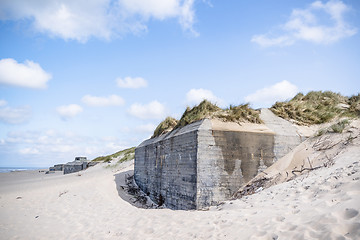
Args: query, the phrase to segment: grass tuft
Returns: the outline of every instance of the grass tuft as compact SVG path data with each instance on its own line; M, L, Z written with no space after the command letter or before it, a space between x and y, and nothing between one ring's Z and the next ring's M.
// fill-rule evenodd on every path
M332 132L338 133L342 133L345 128L349 123L349 121L347 120L341 120L343 121L339 121L338 123L332 125L331 128L334 131Z
M316 136L321 136L327 133L342 133L346 127L347 126L350 124L349 120L345 119L340 121L339 121L336 123L327 128L320 129L317 133Z
M349 113L350 112L358 116L359 118L360 116L360 93L357 95L351 96L348 101L349 105L350 105L349 109Z
M360 116L360 95L354 96L350 98L341 95L330 91L312 91L305 95L301 93L297 94L294 98L286 102L276 102L270 109L277 115L287 120L291 120L300 125L304 125L319 124L331 121L336 117L353 117Z
M224 121L231 122L248 122L260 124L262 122L259 116L260 112L249 107L249 104L244 104L236 106L230 105L230 107L221 113L218 114L217 117L224 120Z
M167 118L162 122L159 125L155 130L152 138L157 137L161 135L174 129L183 127L194 122L207 118L217 118L227 122L241 122L262 123L259 116L260 112L249 107L249 104L243 104L238 106L234 106L230 105L230 107L226 109L222 109L216 105L204 99L199 105L192 107L194 108L187 107L180 120L178 121L172 118Z
M177 124L178 124L178 120L175 120L177 119L171 117L167 117L165 120L160 123L154 131L152 138L159 136L168 132L172 131Z
M109 162L115 158L119 157L121 155L125 155L117 162L122 162L133 159L134 157L135 151L135 147L133 147L131 148L119 151L113 154L105 156L101 156L94 159L91 161L100 162Z
M175 128L180 128L197 121L210 117L216 112L220 111L222 109L217 106L206 100L203 100L199 105L192 108L187 107L181 118Z

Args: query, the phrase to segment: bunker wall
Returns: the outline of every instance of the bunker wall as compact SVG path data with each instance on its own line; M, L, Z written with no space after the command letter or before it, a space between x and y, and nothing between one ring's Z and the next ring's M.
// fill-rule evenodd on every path
M68 174L76 172L83 170L83 164L73 164L69 163L71 164L67 163L69 164L65 164L63 170L64 168L64 174Z
M196 205L197 153L197 126L200 124L196 124L161 138L148 140L135 149L135 166L134 177L137 184L150 198L158 204L165 204L168 208L175 209L196 209Z
M198 164L197 171L198 175L197 184L197 208L199 209L216 204L220 202L229 199L243 185L254 177L260 171L271 165L274 159L274 134L236 131L226 131L212 130L206 127L198 132ZM205 122L203 125L209 124Z

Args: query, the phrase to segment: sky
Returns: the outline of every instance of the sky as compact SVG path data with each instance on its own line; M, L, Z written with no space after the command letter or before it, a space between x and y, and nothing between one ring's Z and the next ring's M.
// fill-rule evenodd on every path
M205 98L222 107L250 103L253 108L270 107L273 103L290 99L298 92L306 93L315 90L330 90L348 96L360 93L360 0L291 1L287 0L247 0L241 1L195 0L1 0L0 5L0 167L47 167L57 163L71 162L76 156L85 156L91 159L137 145L151 136L156 126L168 115L179 119L187 106L194 106Z

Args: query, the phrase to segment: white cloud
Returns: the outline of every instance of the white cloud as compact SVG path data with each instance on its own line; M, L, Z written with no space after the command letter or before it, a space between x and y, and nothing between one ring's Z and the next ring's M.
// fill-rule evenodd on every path
M0 100L0 107L5 106L7 105L7 101L4 100Z
M166 115L166 109L164 105L157 101L153 101L145 105L137 103L133 104L132 104L129 110L130 114L141 119L161 119L165 117Z
M3 147L0 150L7 149L6 151L10 152L12 158L18 154L26 157L26 159L31 159L34 161L43 161L38 163L41 167L50 166L56 163L65 163L73 160L75 156L87 156L89 160L102 155L107 155L129 147L117 137L110 136L104 137L92 137L79 135L74 132L65 132L49 129L51 130L37 131L18 131L8 132L6 139L0 139L0 143ZM1 154L5 154L2 151Z
M136 77L134 78L130 77L127 77L123 78L118 78L116 79L117 85L118 87L123 88L134 88L132 89L138 88L147 87L147 81L144 79L140 77Z
M61 117L63 120L67 120L77 115L83 111L82 107L76 104L69 104L71 105L66 105L60 106L56 109L58 113Z
M282 36L278 37L270 38L264 35L254 35L251 41L254 42L255 42L263 47L268 47L278 45L284 46L288 46L294 44L295 40L292 38L288 36Z
M252 104L256 107L268 107L275 103L277 101L284 101L293 97L298 93L298 89L297 86L285 80L281 82L280 82L268 87L257 90L256 92L245 97L245 101L250 103Z
M100 97L88 95L86 95L81 99L83 100L81 101L90 106L100 107L105 106L120 106L124 105L125 102L124 99L117 95L111 95L107 97Z
M169 0L165 1L161 0L120 0L119 2L121 7L125 9L126 13L131 16L138 15L142 17L146 21L151 18L160 20L164 20L168 18L177 18L180 24L184 30L193 33L196 37L198 34L193 28L195 14L193 9L194 5L194 0Z
M20 151L20 153L25 155L30 154L38 154L40 153L38 149L34 148L22 148L24 149L20 149L19 153Z
M31 116L31 109L29 106L25 106L14 108L7 106L7 102L4 100L0 100L0 122L2 122L10 124L20 124L25 122L28 121Z
M0 84L4 84L32 88L47 88L47 82L52 78L51 74L44 71L39 64L32 61L27 60L23 63L18 63L13 59L10 58L6 59L0 59Z
M179 13L179 7L180 1L172 0L165 1L157 0L146 0L148 1L140 0L120 0L120 4L127 9L129 13L135 14L139 14L146 17L153 17L162 20L169 17L173 17L178 15Z
M147 30L147 22L152 19L160 20L173 19L178 19L179 23L185 31L196 33L193 29L194 17L194 0L120 0L116 1L104 0L80 0L74 1L70 0L46 1L29 0L25 1L19 0L2 0L0 3L0 19L5 20L20 20L27 19L31 21L34 30L67 40L76 40L81 42L85 42L91 37L96 37L104 39L110 39L115 36L131 33L136 34Z
M187 104L198 104L202 101L206 99L207 100L222 106L224 105L224 101L213 94L212 91L205 89L199 88L201 89L191 89L186 95L186 100Z
M336 42L341 39L353 36L357 33L357 29L349 25L344 19L345 13L349 11L350 7L346 5L341 1L335 0L331 0L324 4L320 1L315 1L308 7L304 9L294 9L288 21L279 27L282 33L277 36L271 36L270 34L256 35L252 37L251 41L256 43L263 47L278 46L285 46L294 44L296 41L301 40L307 41L319 44L328 44ZM325 13L326 21L333 23L331 24L321 24L320 15Z

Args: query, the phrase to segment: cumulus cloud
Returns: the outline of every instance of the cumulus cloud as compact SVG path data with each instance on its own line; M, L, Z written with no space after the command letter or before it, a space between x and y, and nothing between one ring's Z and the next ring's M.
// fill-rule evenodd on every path
M79 0L75 1L69 0L48 1L26 0L28 1L16 0L2 0L0 3L0 20L20 20L27 19L31 21L34 30L67 40L76 40L80 42L85 42L91 37L96 37L104 39L110 39L115 36L122 35L129 33L136 33L147 31L147 22L152 19L158 20L177 19L182 28L186 31L197 33L193 30L194 16L194 0L168 0L164 1L154 0L120 0L116 1L102 0Z
M25 122L28 121L31 116L31 109L29 106L15 107L15 108L7 106L7 102L4 100L0 100L0 122L6 123L9 124L20 124Z
M131 115L141 119L161 119L165 117L166 115L166 109L164 105L157 101L153 101L147 104L142 104L136 103L131 105L129 110L128 111Z
M36 148L22 148L24 149L20 149L19 153L20 151L20 153L25 155L30 154L38 154L40 153L38 149Z
M224 105L224 101L213 94L212 91L205 89L199 88L201 89L191 89L186 95L186 103L189 104L198 104L202 101L206 99L207 100L222 106Z
M345 14L350 10L350 7L345 4L341 1L335 0L331 0L326 3L322 3L322 1L314 1L311 5L304 9L294 9L291 14L289 20L284 24L278 27L281 33L276 36L269 33L268 34L256 35L252 37L251 41L256 43L263 47L278 46L285 46L294 44L296 41L301 40L307 41L319 44L328 44L336 42L341 39L353 36L357 33L357 29L349 25L344 19ZM321 23L320 15L325 15L326 17L324 22L329 22L332 24L325 23Z
M90 106L98 107L109 106L120 106L124 105L125 102L124 99L117 95L111 95L107 97L100 97L88 95L86 95L81 99L83 100L81 101Z
M119 138L111 136L103 137L92 137L80 135L74 132L64 131L50 129L41 131L36 130L26 131L14 131L8 132L6 137L0 140L1 147L0 152L4 149L9 152L13 159L17 154L32 160L31 164L37 161L40 166L49 166L56 163L62 163L73 160L75 155L83 155L88 157L88 159L92 159L98 156L110 154L131 146L125 145L129 142L122 142Z
M18 63L16 60L9 58L5 59L0 59L0 84L4 84L32 88L47 88L47 82L52 78L51 74L44 71L39 64L32 61L27 60L23 63Z
M123 88L134 88L132 89L147 87L147 81L144 79L140 77L136 77L134 78L130 77L127 77L123 78L117 78L116 81L118 87Z
M260 89L256 91L256 92L245 97L245 102L249 102L252 104L256 107L268 107L275 103L277 101L284 101L293 97L297 94L298 90L297 86L285 80L281 82L279 82L271 86Z
M63 120L67 120L74 117L83 111L82 107L76 104L69 104L71 105L66 105L60 106L56 109L58 113Z
M0 99L0 107L5 106L7 105L7 101L3 100Z

